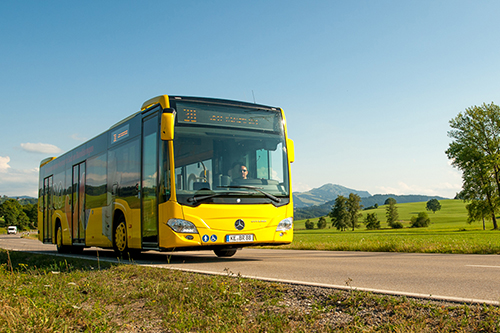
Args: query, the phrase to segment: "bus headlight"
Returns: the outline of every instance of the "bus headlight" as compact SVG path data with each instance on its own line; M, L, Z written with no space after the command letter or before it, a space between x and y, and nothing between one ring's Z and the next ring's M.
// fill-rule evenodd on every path
M293 220L292 216L281 221L280 222L277 227L276 230L277 231L286 231L291 229L293 225Z
M191 222L185 220L179 219L170 219L167 223L168 226L174 231L178 233L198 233L198 231L195 225Z

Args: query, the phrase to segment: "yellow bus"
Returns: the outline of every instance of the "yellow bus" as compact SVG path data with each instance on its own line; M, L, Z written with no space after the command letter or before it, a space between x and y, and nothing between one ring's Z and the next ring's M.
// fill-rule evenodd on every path
M40 163L38 228L40 241L57 245L58 252L78 252L87 247L113 248L120 255L149 250L165 251L212 250L219 257L230 257L243 247L250 246L289 244L293 238L293 209L290 170L290 164L294 159L294 142L288 138L285 117L281 108L221 99L161 95L145 102L140 111L119 122L103 133L59 157L46 158Z

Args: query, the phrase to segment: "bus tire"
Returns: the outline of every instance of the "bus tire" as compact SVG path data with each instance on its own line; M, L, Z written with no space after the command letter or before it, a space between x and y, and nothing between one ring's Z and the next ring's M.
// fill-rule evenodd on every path
M63 235L61 223L58 221L55 228L56 232L56 246L58 253L68 253L69 251L69 247L64 245L63 244Z
M127 231L125 219L123 217L119 217L116 223L113 233L113 244L114 250L118 255L122 257L126 254L128 253L127 244Z
M214 250L215 255L218 257L230 257L234 256L237 251L237 249L225 248L221 248L223 249L218 249Z

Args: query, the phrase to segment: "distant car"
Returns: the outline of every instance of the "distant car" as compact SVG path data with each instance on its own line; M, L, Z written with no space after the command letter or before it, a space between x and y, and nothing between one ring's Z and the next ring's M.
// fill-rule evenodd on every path
M15 226L9 226L7 230L7 233L10 234L17 234L17 227Z

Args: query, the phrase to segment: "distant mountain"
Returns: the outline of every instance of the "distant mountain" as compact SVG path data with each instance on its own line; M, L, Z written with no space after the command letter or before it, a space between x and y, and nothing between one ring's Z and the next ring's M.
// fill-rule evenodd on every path
M376 204L380 206L384 205L386 199L390 197L394 198L397 203L425 202L431 199L443 200L450 199L437 196L415 195L405 195L383 194L377 194L375 195L366 197L362 197L361 203L365 209ZM335 199L332 200L319 205L297 207L294 200L294 219L299 220L308 218L312 218L329 215L330 212L334 203ZM348 196L345 193L341 195Z
M10 198L17 199L37 199L31 196L18 196L16 197L12 197Z
M326 184L318 188L315 188L309 191L305 192L293 192L294 207L297 208L307 207L321 205L329 201L334 200L340 195L348 197L351 192L358 195L362 198L369 197L372 195L366 191L360 191L352 189L347 188L343 186L334 184Z

